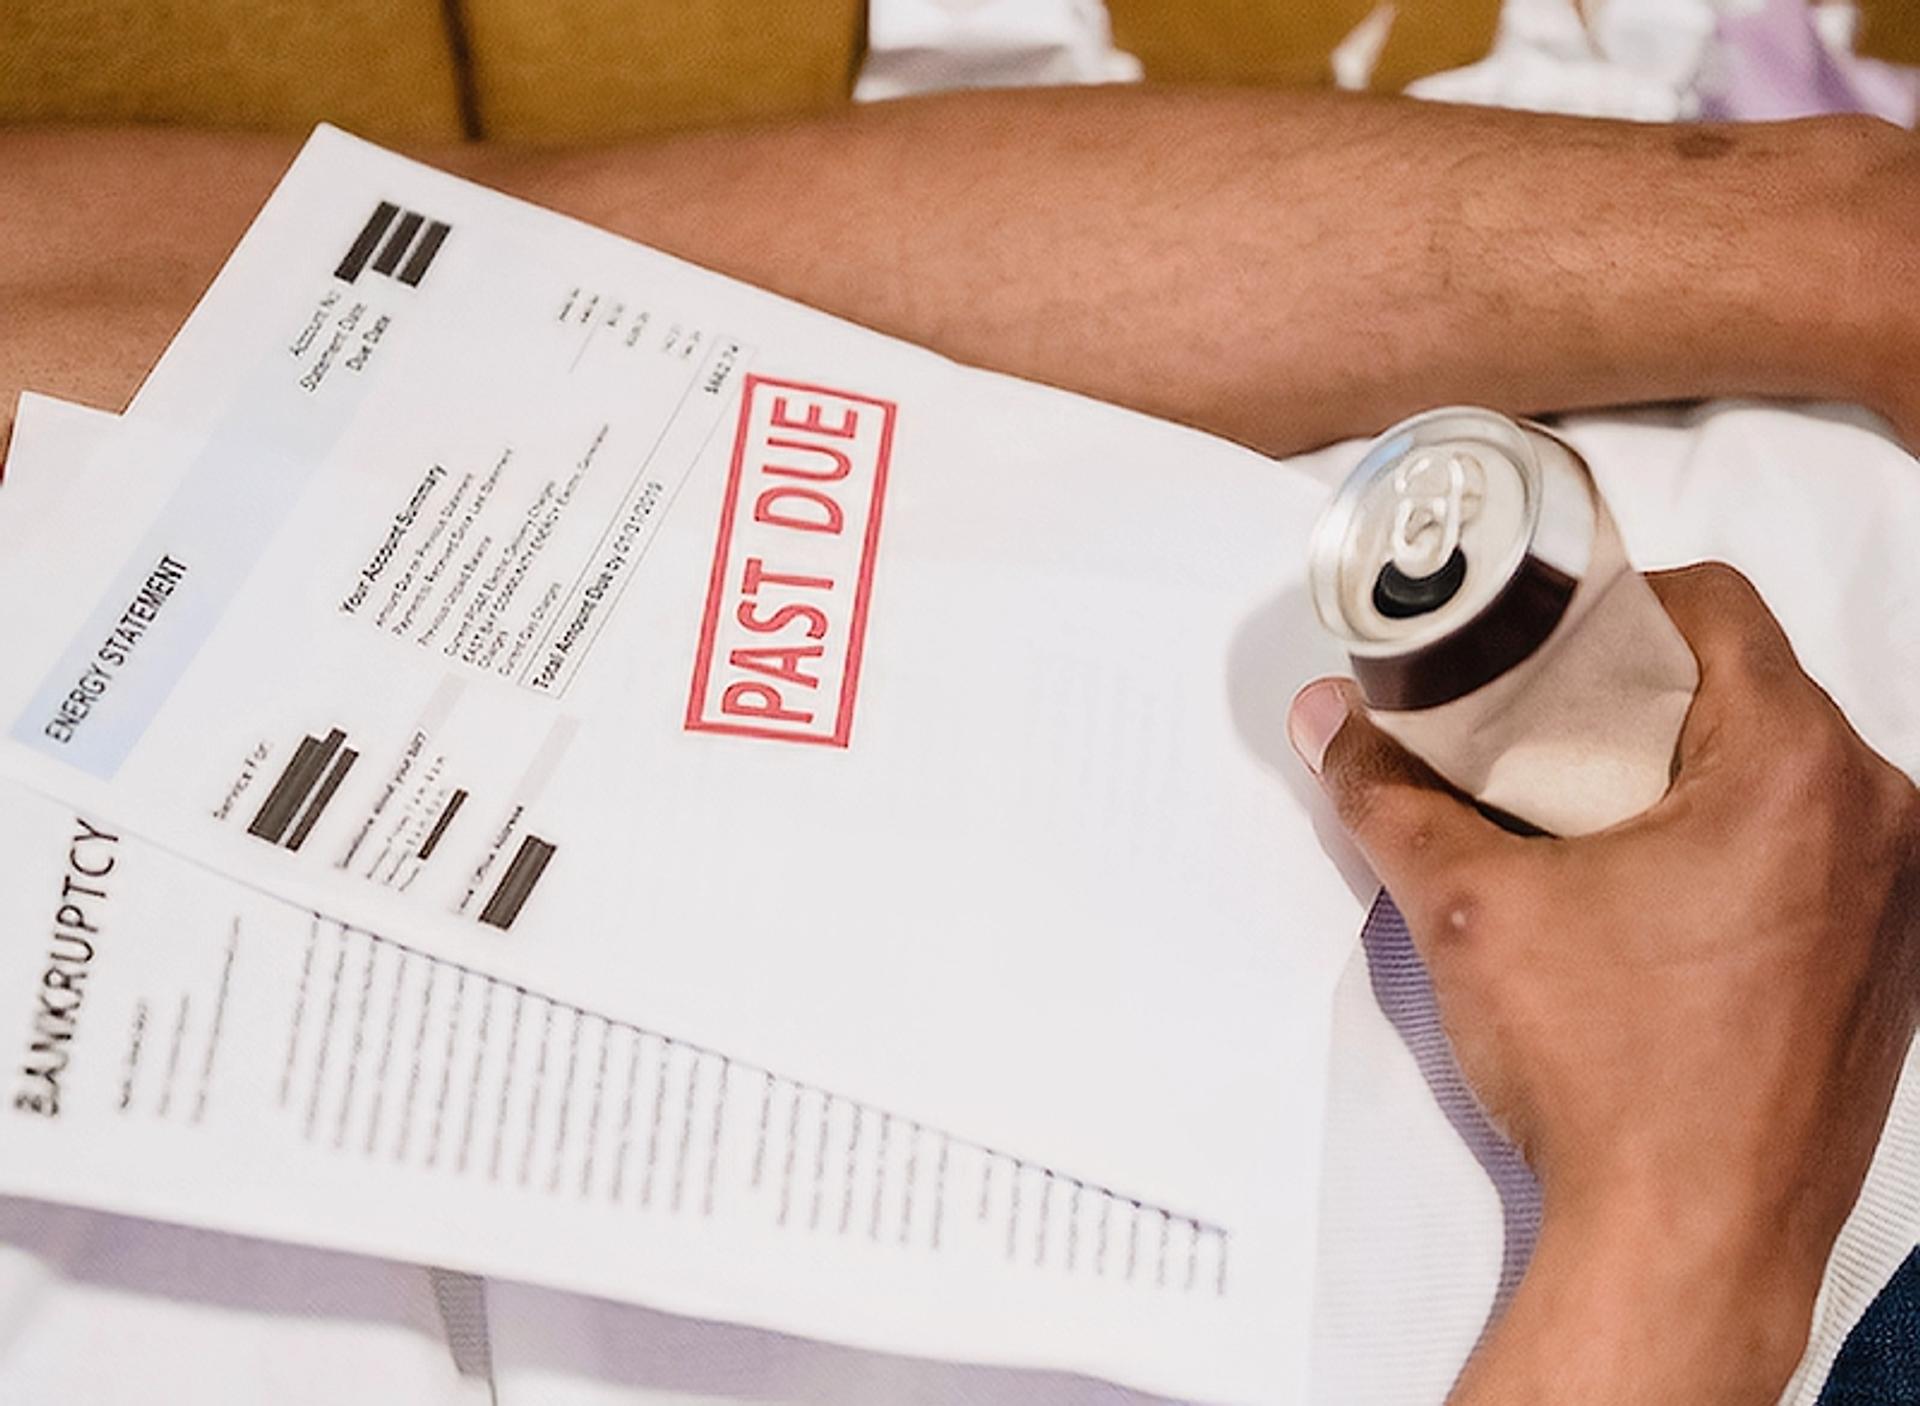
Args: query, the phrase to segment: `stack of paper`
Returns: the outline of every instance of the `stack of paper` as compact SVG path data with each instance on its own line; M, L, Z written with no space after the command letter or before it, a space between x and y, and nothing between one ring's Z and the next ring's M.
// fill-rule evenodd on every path
M1419 965L1388 908L1354 947L1374 892L1283 740L1293 688L1337 666L1303 585L1307 529L1354 449L1284 465L1161 422L951 363L321 129L120 421L27 402L0 511L1 1039L9 1039L0 1193L492 1275L497 1377L542 1402L616 1399L566 1379L618 1342L612 1374L649 1372L633 1304L885 1352L1050 1373L850 1378L846 1351L767 1348L821 1399L1086 1399L1070 1373L1206 1401L1437 1401L1526 1257L1532 1187L1451 1068ZM1691 427L1632 420L1574 425L1642 566L1719 554L1749 570L1864 736L1911 770L1920 765L1920 638L1896 603L1920 598L1920 563L1882 545L1920 515L1912 461L1869 428L1740 407ZM1912 1074L1820 1311L1819 1362L1885 1274L1887 1206L1920 1180L1920 1074Z
M914 1354L1072 1369L1172 1394L1222 1400L1298 1400L1307 1368L1331 998L1363 908L1319 846L1281 737L1290 687L1332 662L1307 609L1299 549L1323 489L1244 450L1121 411L966 369L321 130L119 423L31 514L7 514L3 601L7 879L0 981L18 1014L0 1190L403 1258Z

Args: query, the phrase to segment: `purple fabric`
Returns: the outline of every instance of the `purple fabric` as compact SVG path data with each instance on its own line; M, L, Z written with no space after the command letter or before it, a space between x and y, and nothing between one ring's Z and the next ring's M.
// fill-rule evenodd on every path
M1499 1195L1503 1210L1504 1238L1501 1278L1493 1314L1496 1319L1526 1269L1538 1234L1541 1213L1540 1188L1519 1153L1491 1124L1460 1071L1441 1023L1428 973L1412 942L1404 918L1384 889L1377 897L1361 933L1372 989L1381 1009L1407 1046L1442 1112L1482 1166Z
M1915 71L1835 52L1821 39L1808 0L1768 0L1756 13L1719 16L1717 41L1707 81L1703 84L1701 116L1711 120L1772 120L1831 113L1867 113L1908 126L1913 125L1920 80Z

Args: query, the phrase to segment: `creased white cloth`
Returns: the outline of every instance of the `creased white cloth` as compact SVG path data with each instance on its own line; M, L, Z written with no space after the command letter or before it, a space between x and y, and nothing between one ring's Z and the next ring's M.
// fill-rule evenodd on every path
M857 100L870 101L959 88L1121 83L1140 79L1139 61L1114 47L1109 18L1102 0L872 0L869 11L868 50L853 94Z
M457 1372L424 1269L358 1257L286 1246L0 1197L0 1402L73 1406L146 1406L188 1401L203 1406L340 1406L486 1406L488 1384Z
M1777 118L1835 111L1868 112L1912 126L1920 80L1914 71L1859 58L1851 52L1859 13L1853 3L1809 3L1805 0L1584 0L1505 0L1493 50L1479 62L1417 80L1406 92L1433 100L1639 121ZM1385 37L1392 7L1386 4L1356 31L1335 71L1344 87L1363 88Z
M1406 89L1414 96L1443 101L1644 121L1667 121L1697 116L1700 107L1695 82L1716 29L1715 0L1602 0L1582 15L1571 0L1505 0L1493 52L1477 63L1417 80Z

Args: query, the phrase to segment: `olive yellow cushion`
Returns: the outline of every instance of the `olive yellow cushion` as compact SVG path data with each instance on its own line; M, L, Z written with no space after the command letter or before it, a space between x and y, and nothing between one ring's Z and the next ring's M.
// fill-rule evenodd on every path
M602 141L689 126L806 113L847 101L862 44L864 0L296 0L0 0L0 121L146 121L296 132L327 119L374 139L403 144L481 136L540 143Z
M1920 7L1911 0L1862 0L1862 22L1857 38L1857 48L1861 54L1903 64L1920 65Z
M1139 57L1149 77L1175 81L1323 85L1331 81L1331 53L1377 6L1378 0L1108 0L1117 45ZM1394 92L1417 77L1475 61L1489 51L1497 28L1500 0L1399 0L1388 36L1372 75L1373 88Z
M1140 57L1150 78L1322 85L1329 81L1332 49L1377 7L1378 0L1107 0L1119 46ZM1393 24L1369 81L1375 91L1397 91L1421 76L1474 62L1490 50L1497 28L1501 0L1397 0ZM1920 0L1856 0L1862 15L1857 46L1862 55L1920 65ZM1590 8L1606 0L1584 0Z
M660 130L808 113L847 102L861 51L865 0L804 0L800 3L756 3L752 0L463 0L481 125L489 137L549 143L599 140Z
M458 91L439 0L0 0L0 121L150 121L259 129L304 130L323 117L375 137L398 142L458 138L462 131Z

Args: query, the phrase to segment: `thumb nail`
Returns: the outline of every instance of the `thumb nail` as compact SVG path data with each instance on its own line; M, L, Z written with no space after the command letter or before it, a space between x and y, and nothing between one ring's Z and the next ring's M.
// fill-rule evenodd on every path
M1353 702L1352 686L1344 679L1329 678L1310 683L1294 698L1288 717L1288 731L1290 742L1308 768L1316 775L1320 774L1327 749L1349 715Z

